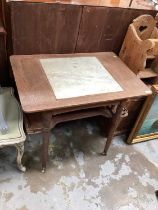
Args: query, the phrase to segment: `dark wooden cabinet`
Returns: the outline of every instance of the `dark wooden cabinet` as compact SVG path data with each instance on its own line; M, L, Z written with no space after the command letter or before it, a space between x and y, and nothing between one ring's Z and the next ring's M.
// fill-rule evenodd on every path
M5 38L6 34L2 32L0 32L0 83L2 86L6 85L8 81L8 77L7 64L6 55L5 42Z
M4 19L4 12L3 1L0 1L0 84L3 85L3 86L8 84L8 78L9 80L8 76L7 61L7 57L6 40L6 34Z

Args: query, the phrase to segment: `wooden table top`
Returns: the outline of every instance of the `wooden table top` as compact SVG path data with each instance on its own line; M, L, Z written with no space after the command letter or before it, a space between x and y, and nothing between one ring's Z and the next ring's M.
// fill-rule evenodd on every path
M93 105L97 106L101 106L109 102L121 100L130 98L150 95L151 93L150 89L131 71L129 69L114 53L110 52L100 52L96 53L89 53L67 54L61 54L39 55L14 55L10 57L12 68L18 91L23 111L27 113L31 113L49 110L54 110L69 109L80 106L85 107ZM50 84L40 62L40 59L47 58L54 58L77 57L86 57L88 56L95 56L108 71L120 86L122 87L123 91L107 93L77 97L74 98L60 99L57 100Z

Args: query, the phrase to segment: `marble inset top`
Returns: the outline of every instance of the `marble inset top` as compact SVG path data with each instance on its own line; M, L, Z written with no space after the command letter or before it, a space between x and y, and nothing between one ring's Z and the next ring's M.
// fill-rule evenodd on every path
M83 96L113 92L124 91L121 87L107 70L96 57L72 57L58 58L40 59L40 62L57 99L71 98Z

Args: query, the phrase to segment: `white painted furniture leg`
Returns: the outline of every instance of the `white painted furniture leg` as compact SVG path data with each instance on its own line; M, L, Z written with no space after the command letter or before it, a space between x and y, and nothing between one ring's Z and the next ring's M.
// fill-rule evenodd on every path
M17 150L17 163L18 169L24 172L26 171L26 169L22 164L22 158L24 151L24 142L26 138L23 128L23 114L20 106L18 102L14 96L12 88L4 88L0 87L0 148L7 146L15 146Z
M15 146L17 150L17 165L18 169L22 171L23 172L27 171L26 170L26 167L23 166L21 160L22 162L22 158L24 153L24 142L22 142L15 145Z

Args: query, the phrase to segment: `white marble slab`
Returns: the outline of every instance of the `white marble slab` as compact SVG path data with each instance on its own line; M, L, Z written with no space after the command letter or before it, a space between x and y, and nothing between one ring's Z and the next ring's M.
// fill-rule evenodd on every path
M57 99L61 99L68 98L83 96L113 92L124 91L121 87L104 67L96 57L69 57L65 58L56 58L44 59L40 59L41 64L48 79L52 88Z

